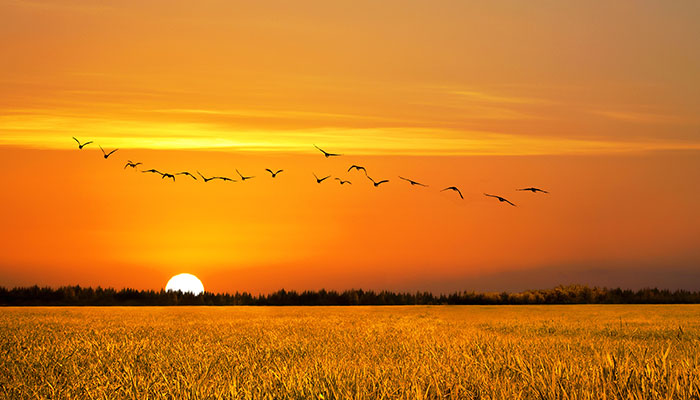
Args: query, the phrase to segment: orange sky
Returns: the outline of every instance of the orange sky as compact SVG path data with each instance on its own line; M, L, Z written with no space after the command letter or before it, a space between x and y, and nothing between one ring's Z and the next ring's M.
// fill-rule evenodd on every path
M324 1L245 3L231 1L177 2L0 1L0 286L73 284L160 289L177 272L195 273L213 291L335 288L414 289L439 291L520 289L574 282L632 287L655 286L700 289L700 212L700 77L700 6L694 2L545 2L536 7L522 2ZM245 183L195 182L180 177L174 185L152 175L121 169L128 158L165 171L187 170L235 177L235 168L259 177ZM70 136L121 149L105 162L94 144L79 152ZM366 166L372 176L392 180L378 189L346 167L355 162ZM314 183L312 172L350 178L352 187ZM516 209L483 197L482 192L501 194L519 205ZM550 196L516 192L514 188L533 185L551 190ZM427 182L431 188L412 188L396 178L398 174ZM463 189L465 201L438 190L453 184ZM345 155L326 160L311 144ZM286 169L275 182L263 171L266 167Z

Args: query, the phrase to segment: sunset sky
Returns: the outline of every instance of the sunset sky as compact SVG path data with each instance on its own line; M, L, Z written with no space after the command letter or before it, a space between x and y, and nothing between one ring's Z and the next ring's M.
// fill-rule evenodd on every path
M207 290L263 292L280 289L466 290L518 290L576 283L637 288L647 286L700 290L700 2L694 1L325 1L82 1L0 0L0 286L79 284L160 290L171 276L185 271L199 276ZM144 163L138 168L237 177L236 170L257 177L245 182L201 182L179 175L175 183L123 167L128 159ZM391 180L376 189L360 172L346 172L352 163L365 166L373 178ZM351 187L331 179L317 185L312 173L351 180ZM509 198L517 208L483 196L484 191ZM515 191L528 185L550 190L550 195ZM79 151L71 136L96 142ZM409 186L399 175L429 184L427 188ZM313 145L344 155L326 159ZM104 160L98 147L121 150ZM457 185L466 199L440 189ZM285 169L274 181L264 169Z

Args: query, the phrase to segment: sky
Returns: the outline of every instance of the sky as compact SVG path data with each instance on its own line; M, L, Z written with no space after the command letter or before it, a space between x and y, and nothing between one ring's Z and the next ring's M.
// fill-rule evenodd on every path
M218 292L357 288L444 292L460 290L520 290L572 283L633 288L652 286L700 290L700 86L700 3L641 1L533 2L511 1L200 1L0 1L0 286L81 285L161 289L170 277L184 271L199 276L207 290ZM237 177L236 170L257 177L246 182L198 181L179 175L174 183L139 171L147 169ZM373 178L390 180L376 189L360 172L346 170L352 164L364 165ZM518 205L514 208L482 194L498 194ZM546 194L515 191L531 185L550 191ZM105 161L97 145L119 150ZM426 183L428 187L409 186L398 175ZM326 159L313 145L343 155ZM72 137L95 142L79 151ZM124 169L127 159L143 163L138 170ZM312 173L334 177L317 185ZM458 186L465 198L440 189ZM264 168L285 170L273 180ZM335 177L352 181L341 187Z

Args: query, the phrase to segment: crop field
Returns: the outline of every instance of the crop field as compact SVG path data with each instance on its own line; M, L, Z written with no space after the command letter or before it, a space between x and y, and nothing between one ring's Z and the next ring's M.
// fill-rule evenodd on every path
M129 308L0 308L0 398L9 399L604 399L700 399L700 305L580 306L427 306L385 307L197 307Z

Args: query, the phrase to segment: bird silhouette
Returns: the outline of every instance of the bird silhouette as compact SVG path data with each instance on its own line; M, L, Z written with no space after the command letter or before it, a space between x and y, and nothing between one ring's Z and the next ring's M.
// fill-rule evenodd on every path
M129 161L125 164L124 169L128 168L126 167L131 167L135 169L137 166L143 164L140 162L135 163L130 160L127 160Z
M417 185L420 186L427 187L429 186L416 181L414 181L410 179L399 176L399 178L408 182L412 185L411 186Z
M177 173L174 175L183 175L190 176L192 179L197 180L197 178L193 175L190 173L186 171L184 171L182 172Z
M453 186L440 190L442 191L440 192L449 190L456 191L458 193L461 199L465 199L464 198L461 192L457 187Z
M320 151L323 153L326 158L338 156L340 156L343 154L329 153L320 148L314 144L314 148L315 147Z
M365 175L367 175L367 171L366 171L365 167L360 166L356 165L351 165L348 169L347 171L349 172L353 169L357 169L355 170L359 171L361 170L364 171Z
M516 205L506 199L502 197L485 193L484 194L485 196L490 197L496 198L501 202L505 202L513 206L517 206Z
M205 183L215 179L218 177L214 177L208 178L204 177L198 170L197 173L201 178L202 178Z
M169 178L173 180L174 183L175 181L175 176L172 174L166 173L162 173L162 179L167 178Z
M243 176L236 168L236 171L241 178L242 180L243 181L254 178L256 176Z
M265 170L268 171L271 175L272 178L274 178L280 173L284 171L281 169L274 172L270 169L269 168Z
M540 192L546 194L550 192L538 188L532 187L527 187L529 188L515 189L518 191L530 191L534 193Z
M148 169L150 170L141 171L144 173L156 173L162 175L164 174L159 171L154 169Z
M349 184L353 184L349 181L340 179L341 178L336 177L335 180L338 180L341 185L346 184L346 183Z
M108 157L118 150L120 149L115 149L111 151L108 153L107 154L101 146L99 146L102 152L105 159L108 159Z
M313 174L317 182L318 183L320 184L321 183L325 180L331 176L329 175L330 176L326 176L322 178L319 178L315 173Z
M226 177L221 176L217 176L210 179L217 179L225 181L236 182L237 182L236 180Z
M385 183L389 182L389 180L374 181L371 177L367 176L368 179L373 182L374 187L377 187L382 184Z
M72 137L78 144L79 149L83 149L86 145L93 143L93 141L89 141L81 144L79 140L77 138L73 137Z

